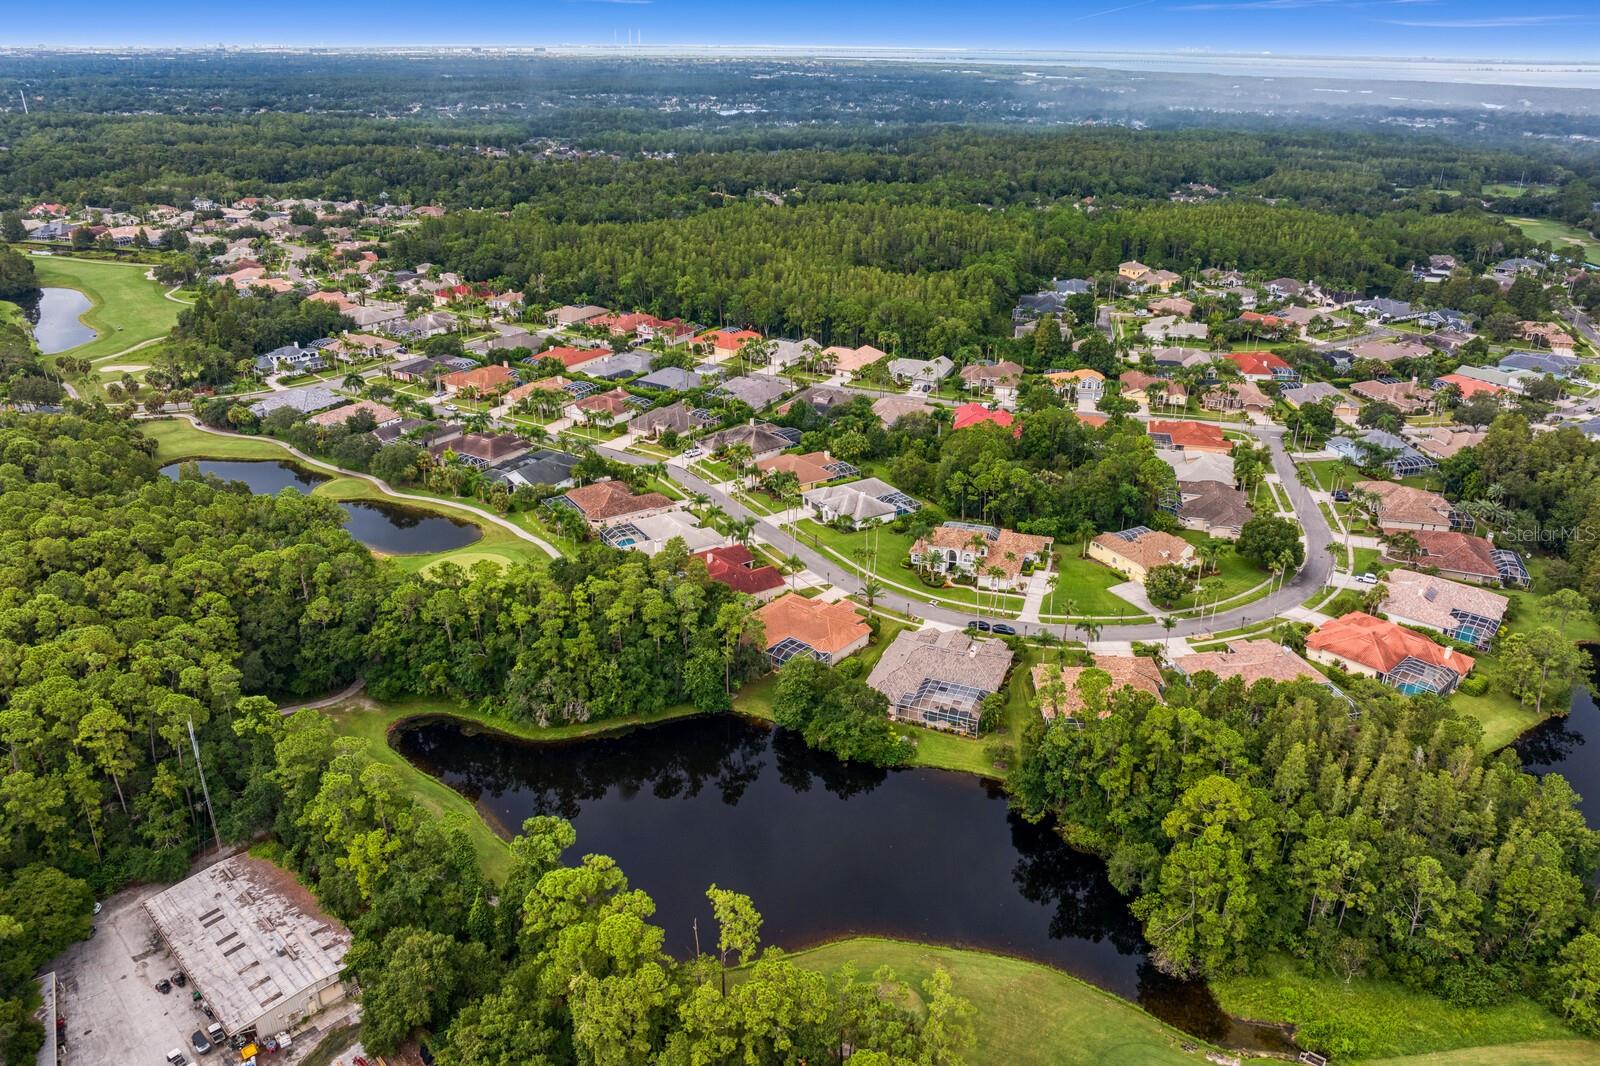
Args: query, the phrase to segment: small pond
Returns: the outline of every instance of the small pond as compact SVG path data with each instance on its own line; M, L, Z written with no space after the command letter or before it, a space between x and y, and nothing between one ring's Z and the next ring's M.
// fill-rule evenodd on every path
M1512 745L1528 772L1538 775L1553 772L1561 773L1581 797L1580 808L1590 828L1600 828L1600 705L1589 686L1580 684L1574 688L1568 715L1549 719L1520 736ZM1597 656L1597 648L1586 648L1592 658ZM1600 680L1600 663L1596 663L1596 677Z
M347 516L344 526L357 541L374 550L388 554L419 554L452 550L472 543L482 536L476 524L393 504L364 501L340 502ZM202 460L195 463L202 474L243 483L255 494L275 494L286 488L308 493L327 478L304 470L287 462ZM182 463L172 463L160 470L167 477L178 478Z
M76 289L61 287L45 287L36 298L20 301L25 315L33 325L33 333L41 353L48 355L62 352L94 340L98 334L94 329L81 321L80 316L92 308L92 303L85 294Z
M671 954L692 957L696 919L704 941L715 929L703 892L711 882L749 894L764 917L763 941L793 949L859 933L991 950L1051 964L1131 1000L1186 1031L1224 1044L1289 1050L1280 1032L1237 1023L1223 1014L1204 985L1165 977L1150 961L1138 925L1097 859L1068 848L1048 825L1031 825L1013 815L999 786L968 775L925 769L887 771L847 764L806 747L798 735L732 715L681 720L580 741L534 745L443 718L418 719L398 727L391 741L406 759L466 795L501 831L513 831L534 814L559 815L572 821L578 834L569 861L591 852L613 856L635 886L650 893Z

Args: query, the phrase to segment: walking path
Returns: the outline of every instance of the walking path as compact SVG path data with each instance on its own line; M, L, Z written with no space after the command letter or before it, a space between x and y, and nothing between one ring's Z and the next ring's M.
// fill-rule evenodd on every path
M192 415L181 414L176 416L183 418L200 431L218 436L267 441L278 446L306 465L338 475L358 479L371 484L385 495L395 499L454 509L469 513L481 520L502 528L523 540L533 543L552 558L561 558L561 552L554 545L504 518L471 504L444 500L435 497L399 492L380 479L369 474L348 470L309 455L283 442L270 437L251 436L214 429L205 425ZM174 416L164 414L150 417L166 418Z
M309 701L279 707L280 714L287 716L304 709L319 709L331 706L353 697L363 689L365 684L365 678L358 678L344 689L333 694Z

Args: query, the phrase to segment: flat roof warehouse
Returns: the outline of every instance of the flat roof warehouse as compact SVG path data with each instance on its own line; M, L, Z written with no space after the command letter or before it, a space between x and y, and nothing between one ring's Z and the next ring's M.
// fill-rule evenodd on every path
M290 1028L295 1022L344 997L339 975L351 940L347 929L319 909L309 893L285 871L266 861L235 855L148 899L143 905L167 945L230 1036L255 1027L262 1035Z

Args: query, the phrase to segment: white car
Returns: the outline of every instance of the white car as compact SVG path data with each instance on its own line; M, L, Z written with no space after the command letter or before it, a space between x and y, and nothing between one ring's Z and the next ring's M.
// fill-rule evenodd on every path
M1373 573L1369 571L1360 575L1357 580L1361 583L1372 585L1378 582L1377 576Z

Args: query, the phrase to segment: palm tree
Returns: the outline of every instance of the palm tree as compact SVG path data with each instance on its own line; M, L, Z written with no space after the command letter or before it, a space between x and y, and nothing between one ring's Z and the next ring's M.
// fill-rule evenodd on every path
M782 562L786 574L790 579L790 588L794 589L794 577L806 568L805 561L796 555L790 555Z
M341 383L343 388L349 391L360 392L365 384L365 379L358 373L352 372L345 375Z
M861 593L865 601L866 610L870 613L873 609L877 597L883 593L884 586L881 580L869 571L864 574L861 589Z
M1079 628L1083 632L1086 649L1088 645L1097 641L1102 629L1101 624L1095 621L1089 619L1085 619L1079 623Z
M1177 623L1176 619L1169 615L1164 615L1161 619L1161 624L1166 633L1164 640L1166 651L1170 659L1170 633L1176 627Z

